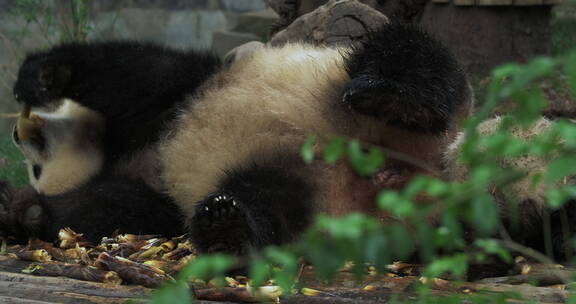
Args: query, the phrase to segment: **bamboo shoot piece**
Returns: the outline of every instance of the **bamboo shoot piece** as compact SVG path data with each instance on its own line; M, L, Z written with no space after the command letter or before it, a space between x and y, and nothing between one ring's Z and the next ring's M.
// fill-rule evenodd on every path
M101 269L115 271L125 281L141 285L152 288L157 287L168 279L162 270L146 265L131 261L127 259L119 257L114 257L103 251L98 257L94 264L97 267Z
M23 109L19 115L16 126L19 138L22 140L27 140L33 136L35 131L43 126L44 122L40 117L32 113L31 114L31 109L30 105L25 105Z
M23 272L40 276L61 276L86 281L106 283L117 285L123 282L116 272L102 270L92 266L74 265L52 264L33 264L26 268Z
M20 259L29 261L38 262L44 263L52 260L52 258L48 252L44 249L39 249L33 250L21 249L23 250L19 250L16 254Z
M92 246L92 244L85 239L82 234L78 233L69 228L64 228L59 231L58 235L60 242L60 248L65 249L75 248L77 244L81 247Z
M54 247L51 243L45 242L39 239L29 239L28 244L28 250L35 250L42 249L46 250L46 252L56 260L58 261L65 262L71 262L73 259L67 256L64 250Z

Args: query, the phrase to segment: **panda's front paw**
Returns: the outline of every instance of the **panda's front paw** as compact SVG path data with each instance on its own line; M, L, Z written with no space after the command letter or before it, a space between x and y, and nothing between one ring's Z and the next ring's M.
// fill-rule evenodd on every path
M190 224L191 234L192 241L200 252L207 253L219 252L239 255L246 253L249 245L252 233L248 221L248 216L244 207L241 202L231 195L224 193L218 193L209 196L202 201L198 202L196 206L196 212Z
M70 82L72 73L71 68L58 62L54 62L48 58L39 58L37 59L29 59L24 62L19 71L17 80L14 87L14 97L18 102L34 106L42 106L60 98L64 97L64 93Z
M359 76L349 81L342 94L342 100L346 107L360 114L374 117L384 122L389 125L408 130L429 132L430 131L440 131L445 129L448 121L448 110L437 104L432 96L426 96L426 93L408 83L404 83L395 79L379 79L375 77L365 76Z
M20 240L25 240L29 237L40 233L42 229L42 221L44 210L40 202L39 195L36 190L29 186L19 189L15 189L4 182L0 182L0 234L7 236L13 237Z

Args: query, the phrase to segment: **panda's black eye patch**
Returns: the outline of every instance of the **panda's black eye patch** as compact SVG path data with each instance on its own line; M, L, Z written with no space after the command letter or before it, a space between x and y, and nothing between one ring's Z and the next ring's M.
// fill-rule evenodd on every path
M46 147L46 140L42 134L42 133L39 132L30 138L30 143L40 152L44 151Z
M42 166L38 165L33 165L32 170L33 170L33 174L36 180L37 178L37 181L40 177L42 173Z

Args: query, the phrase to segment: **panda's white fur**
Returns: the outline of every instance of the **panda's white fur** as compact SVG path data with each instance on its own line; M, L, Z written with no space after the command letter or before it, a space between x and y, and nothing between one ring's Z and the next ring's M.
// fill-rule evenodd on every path
M264 47L225 67L198 52L181 52L133 42L109 42L60 46L43 53L30 55L21 68L15 90L22 102L36 106L48 103L60 96L74 96L78 102L98 111L108 120L92 128L103 132L104 163L93 146L79 143L85 140L71 128L43 128L44 133L58 132L67 142L48 139L47 149L65 163L57 173L45 167L56 160L30 157L31 163L44 166L41 179L56 181L58 189L35 181L45 208L58 211L62 200L74 210L47 220L54 227L70 223L83 227L83 220L69 214L83 214L99 201L115 205L117 196L130 201L121 206L133 216L129 222L108 208L93 217L104 217L108 226L126 225L127 229L144 230L161 207L178 205L177 217L183 215L188 221L191 238L205 251L241 252L250 246L260 247L292 240L302 232L319 211L336 216L355 211L364 211L389 219L374 203L380 189L400 189L417 174L437 174L443 170L444 149L456 137L460 122L470 114L473 96L463 70L447 49L417 29L393 25L384 28L360 46L336 49L297 43L276 47ZM359 140L363 149L376 145L390 152L383 167L371 177L360 177L344 159L331 165L317 159L307 166L300 156L301 146L309 136L314 136L317 157L327 142L335 137ZM76 76L61 80L56 73L53 81L63 81L44 99L36 77L53 60L49 69ZM85 164L95 165L84 170L84 177L62 179L57 175L74 176L72 170ZM59 146L72 146L80 157L73 159L55 149ZM235 240L226 227L239 222L233 229L249 231ZM167 232L177 225L163 218L159 222ZM231 206L236 215L221 216ZM83 203L77 209L72 202L79 200ZM113 72L112 76L103 80L102 74ZM142 219L142 213L150 213L148 220ZM72 56L81 60L61 61ZM132 58L127 63L117 57ZM154 67L158 73L146 74Z
M532 211L533 209L539 218L544 211L549 208L545 194L547 189L546 184L542 179L551 161L550 157L541 157L525 155L518 157L501 159L499 165L504 168L512 168L520 171L525 174L520 180L511 185L509 189L511 190L518 202L529 203ZM445 155L446 168L445 171L448 179L459 181L463 181L468 179L468 167L457 160L462 145L465 139L465 134L461 131L454 142L448 146ZM521 140L527 141L533 139L537 136L543 134L553 126L553 121L546 118L542 117L527 128L514 127L510 129L511 134ZM498 116L482 122L478 127L478 131L481 136L487 136L493 134L500 128L502 121L502 117ZM576 177L567 177L562 183L576 183ZM506 208L506 202L499 199L498 202L504 208ZM499 190L494 188L491 192L495 193Z
M441 170L442 149L454 138L459 119L456 119L449 130L439 135L412 132L389 126L374 118L349 111L342 102L341 94L345 85L350 79L345 67L344 58L350 50L346 48L332 49L299 44L290 44L280 48L263 48L235 63L209 80L197 94L188 97L189 101L163 140L159 144L134 153L115 168L118 173L142 179L155 190L167 192L176 201L188 219L194 216L195 203L216 190L219 182L227 171L248 164L266 163L279 152L283 155L298 155L300 147L308 136L315 136L317 152L329 140L336 136L359 139L364 143L399 151L422 162L434 170ZM35 164L42 164L42 175L38 181L30 174L30 182L39 192L49 195L62 194L82 184L99 172L103 165L99 147L104 128L105 121L95 112L66 99L59 111L51 113L35 112L45 122L42 131L49 145L44 152L35 151L35 147L24 142L17 144L25 156L30 168ZM315 212L323 212L333 215L343 215L353 210L375 212L376 208L373 199L379 188L387 187L387 180L360 179L343 160L332 165L318 161L308 167L296 169L293 173L305 179L313 176L315 185ZM471 107L465 106L456 117L465 118Z
M298 44L293 44L278 48L263 48L244 58L211 80L182 114L175 127L176 132L160 145L160 157L166 189L189 217L194 214L194 203L202 199L206 194L214 192L226 169L240 167L247 163L266 162L266 154L274 154L279 150L295 156L307 136L314 135L319 146L336 136L359 139L363 142L401 151L422 160L436 169L440 169L440 150L450 137L451 132L437 136L404 131L384 124L373 118L347 111L342 103L341 93L346 83L350 80L343 63L343 56L349 50L321 48ZM354 179L359 180L345 164L328 165L318 162L299 173L303 176L314 176L320 190L316 193L319 204L315 205L318 210L337 215L369 205L373 208L374 186L370 180L351 188Z
M61 106L54 112L37 112L33 113L43 122L40 130L30 130L29 132L43 137L45 145L41 151L33 140L16 140L15 144L25 157L30 183L39 192L49 195L53 195L63 193L85 183L99 172L103 165L103 159L101 151L102 141L105 125L104 119L97 113L70 100L64 100ZM37 180L33 171L33 165L42 165L42 173Z

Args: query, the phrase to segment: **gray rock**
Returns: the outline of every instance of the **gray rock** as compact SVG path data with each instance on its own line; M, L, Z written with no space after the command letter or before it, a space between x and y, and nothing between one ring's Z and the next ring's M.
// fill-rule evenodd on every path
M315 44L338 45L346 45L362 39L368 32L376 29L385 24L389 23L389 19L383 14L367 5L361 3L355 0L330 0L329 2L313 11L298 18L289 26L272 37L270 41L270 45L281 45L288 42L301 41L310 42Z
M222 30L220 31L215 31L213 34L213 49L220 58L225 58L226 54L236 47L248 42L254 41L258 41L259 37L253 34L249 33L244 33L229 31Z
M246 43L236 47L227 53L224 57L224 63L228 65L244 57L249 56L256 51L260 49L265 47L265 44L259 41L253 41Z
M266 4L264 0L220 0L222 8L223 9L235 12L245 12L258 10L262 10L266 8Z
M279 17L277 13L270 9L265 10L245 13L239 15L238 17L236 26L234 27L234 31L241 32L246 32L255 34L264 39L269 38L270 34L270 30L274 24L278 21Z

